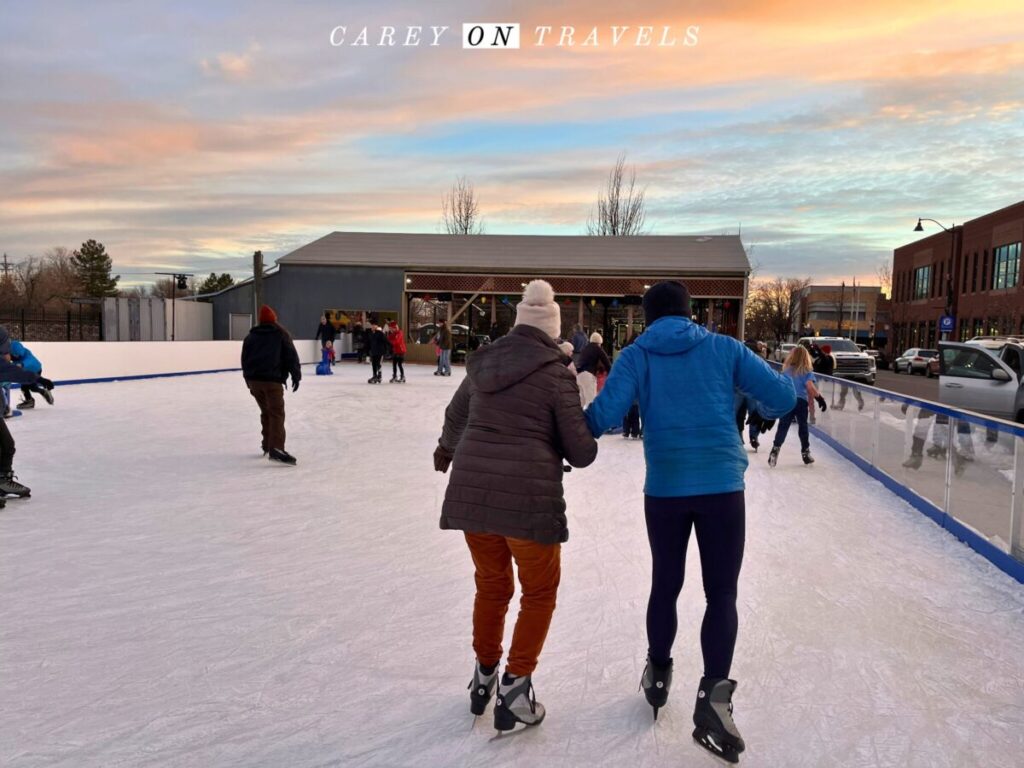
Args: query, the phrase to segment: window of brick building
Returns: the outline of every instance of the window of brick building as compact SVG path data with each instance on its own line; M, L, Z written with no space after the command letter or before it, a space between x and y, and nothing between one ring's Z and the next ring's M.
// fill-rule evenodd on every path
M943 284L944 264L941 261L938 265L937 275L937 279L935 283L934 295L941 295L942 286Z
M927 348L934 348L936 340L936 325L935 321L929 321L927 329Z
M971 284L971 292L973 293L977 291L977 284L978 262L978 255L976 251L973 255L973 264Z
M931 274L931 265L916 268L914 276L914 290L913 299L919 299L928 298L930 294L932 285Z
M963 261L963 274L961 286L961 294L967 294L968 278L968 265L970 260L969 256L965 254Z
M969 325L970 321L962 319L960 322L959 339L962 342L966 342L969 337Z
M974 322L974 328L971 336L977 336L984 335L984 321L981 319L975 319Z
M983 256L981 272L981 290L984 291L988 290L989 283L987 279L988 269L988 254L987 249L983 251Z
M1021 242L1001 246L993 250L993 288L997 290L1016 287L1019 279Z

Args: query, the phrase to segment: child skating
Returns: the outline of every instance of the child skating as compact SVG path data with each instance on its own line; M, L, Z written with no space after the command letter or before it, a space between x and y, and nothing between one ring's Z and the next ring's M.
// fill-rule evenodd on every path
M808 419L813 407L812 402L816 402L824 413L827 409L826 402L817 389L810 356L806 348L798 344L787 357L783 365L783 373L791 382L797 398L795 406L792 411L780 419L773 446L768 459L769 466L776 467L780 450L785 441L792 422L797 421L803 462L809 466L814 460L810 453Z

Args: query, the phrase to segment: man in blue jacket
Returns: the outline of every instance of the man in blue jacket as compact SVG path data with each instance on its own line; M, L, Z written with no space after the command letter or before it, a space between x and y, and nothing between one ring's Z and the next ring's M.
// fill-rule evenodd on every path
M677 629L676 601L683 585L686 550L692 528L696 532L707 604L701 632L704 669L697 696L694 737L702 747L734 763L745 746L731 716L735 681L729 678L737 630L736 595L745 537L744 475L748 462L735 422L734 399L736 391L758 402L758 412L768 419L782 417L796 406L792 384L734 338L711 333L690 320L690 296L682 283L662 281L651 287L643 298L646 332L621 352L602 391L585 414L594 437L619 424L635 399L640 403L646 464L645 513L652 558L652 584L647 613L648 659L641 683L655 714L666 703L672 676L671 650Z

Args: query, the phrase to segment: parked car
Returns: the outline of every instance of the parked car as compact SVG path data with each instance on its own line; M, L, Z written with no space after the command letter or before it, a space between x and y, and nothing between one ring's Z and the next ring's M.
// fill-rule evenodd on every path
M796 344L792 343L781 343L775 350L773 358L774 357L775 362L782 363L791 351L795 348Z
M883 351L875 348L868 348L863 345L858 345L859 348L875 360L876 369L888 369L889 364L888 360Z
M468 350L469 329L468 325L454 324L451 326L453 347L451 358L453 362L464 360ZM419 328L417 332L416 343L421 344L429 344L437 332L437 325L430 323Z
M932 357L936 357L940 354L937 349L910 348L893 361L893 371L898 374L902 371L908 374L919 373L926 376L928 362Z
M971 410L999 418L1024 423L1024 390L1021 373L1024 368L1024 346L1017 342L987 339L970 342L940 342L939 402L954 408Z
M835 376L848 379L862 381L870 385L875 383L877 370L874 357L860 350L856 344L850 339L841 337L803 337L797 342L809 349L814 345L821 346L826 344L831 346L833 355L836 360Z

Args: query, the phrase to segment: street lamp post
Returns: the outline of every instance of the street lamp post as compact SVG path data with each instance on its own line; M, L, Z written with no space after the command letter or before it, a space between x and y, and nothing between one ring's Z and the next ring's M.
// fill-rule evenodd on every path
M944 314L947 316L952 316L953 304L953 293L952 274L955 264L955 232L956 226L954 221L952 226L948 228L936 220L929 218L923 218L919 217L918 221L913 231L918 232L924 232L922 221L929 221L937 225L944 231L950 234L950 258L949 267L946 273L946 298ZM948 340L949 332L943 331L940 339L944 341Z

